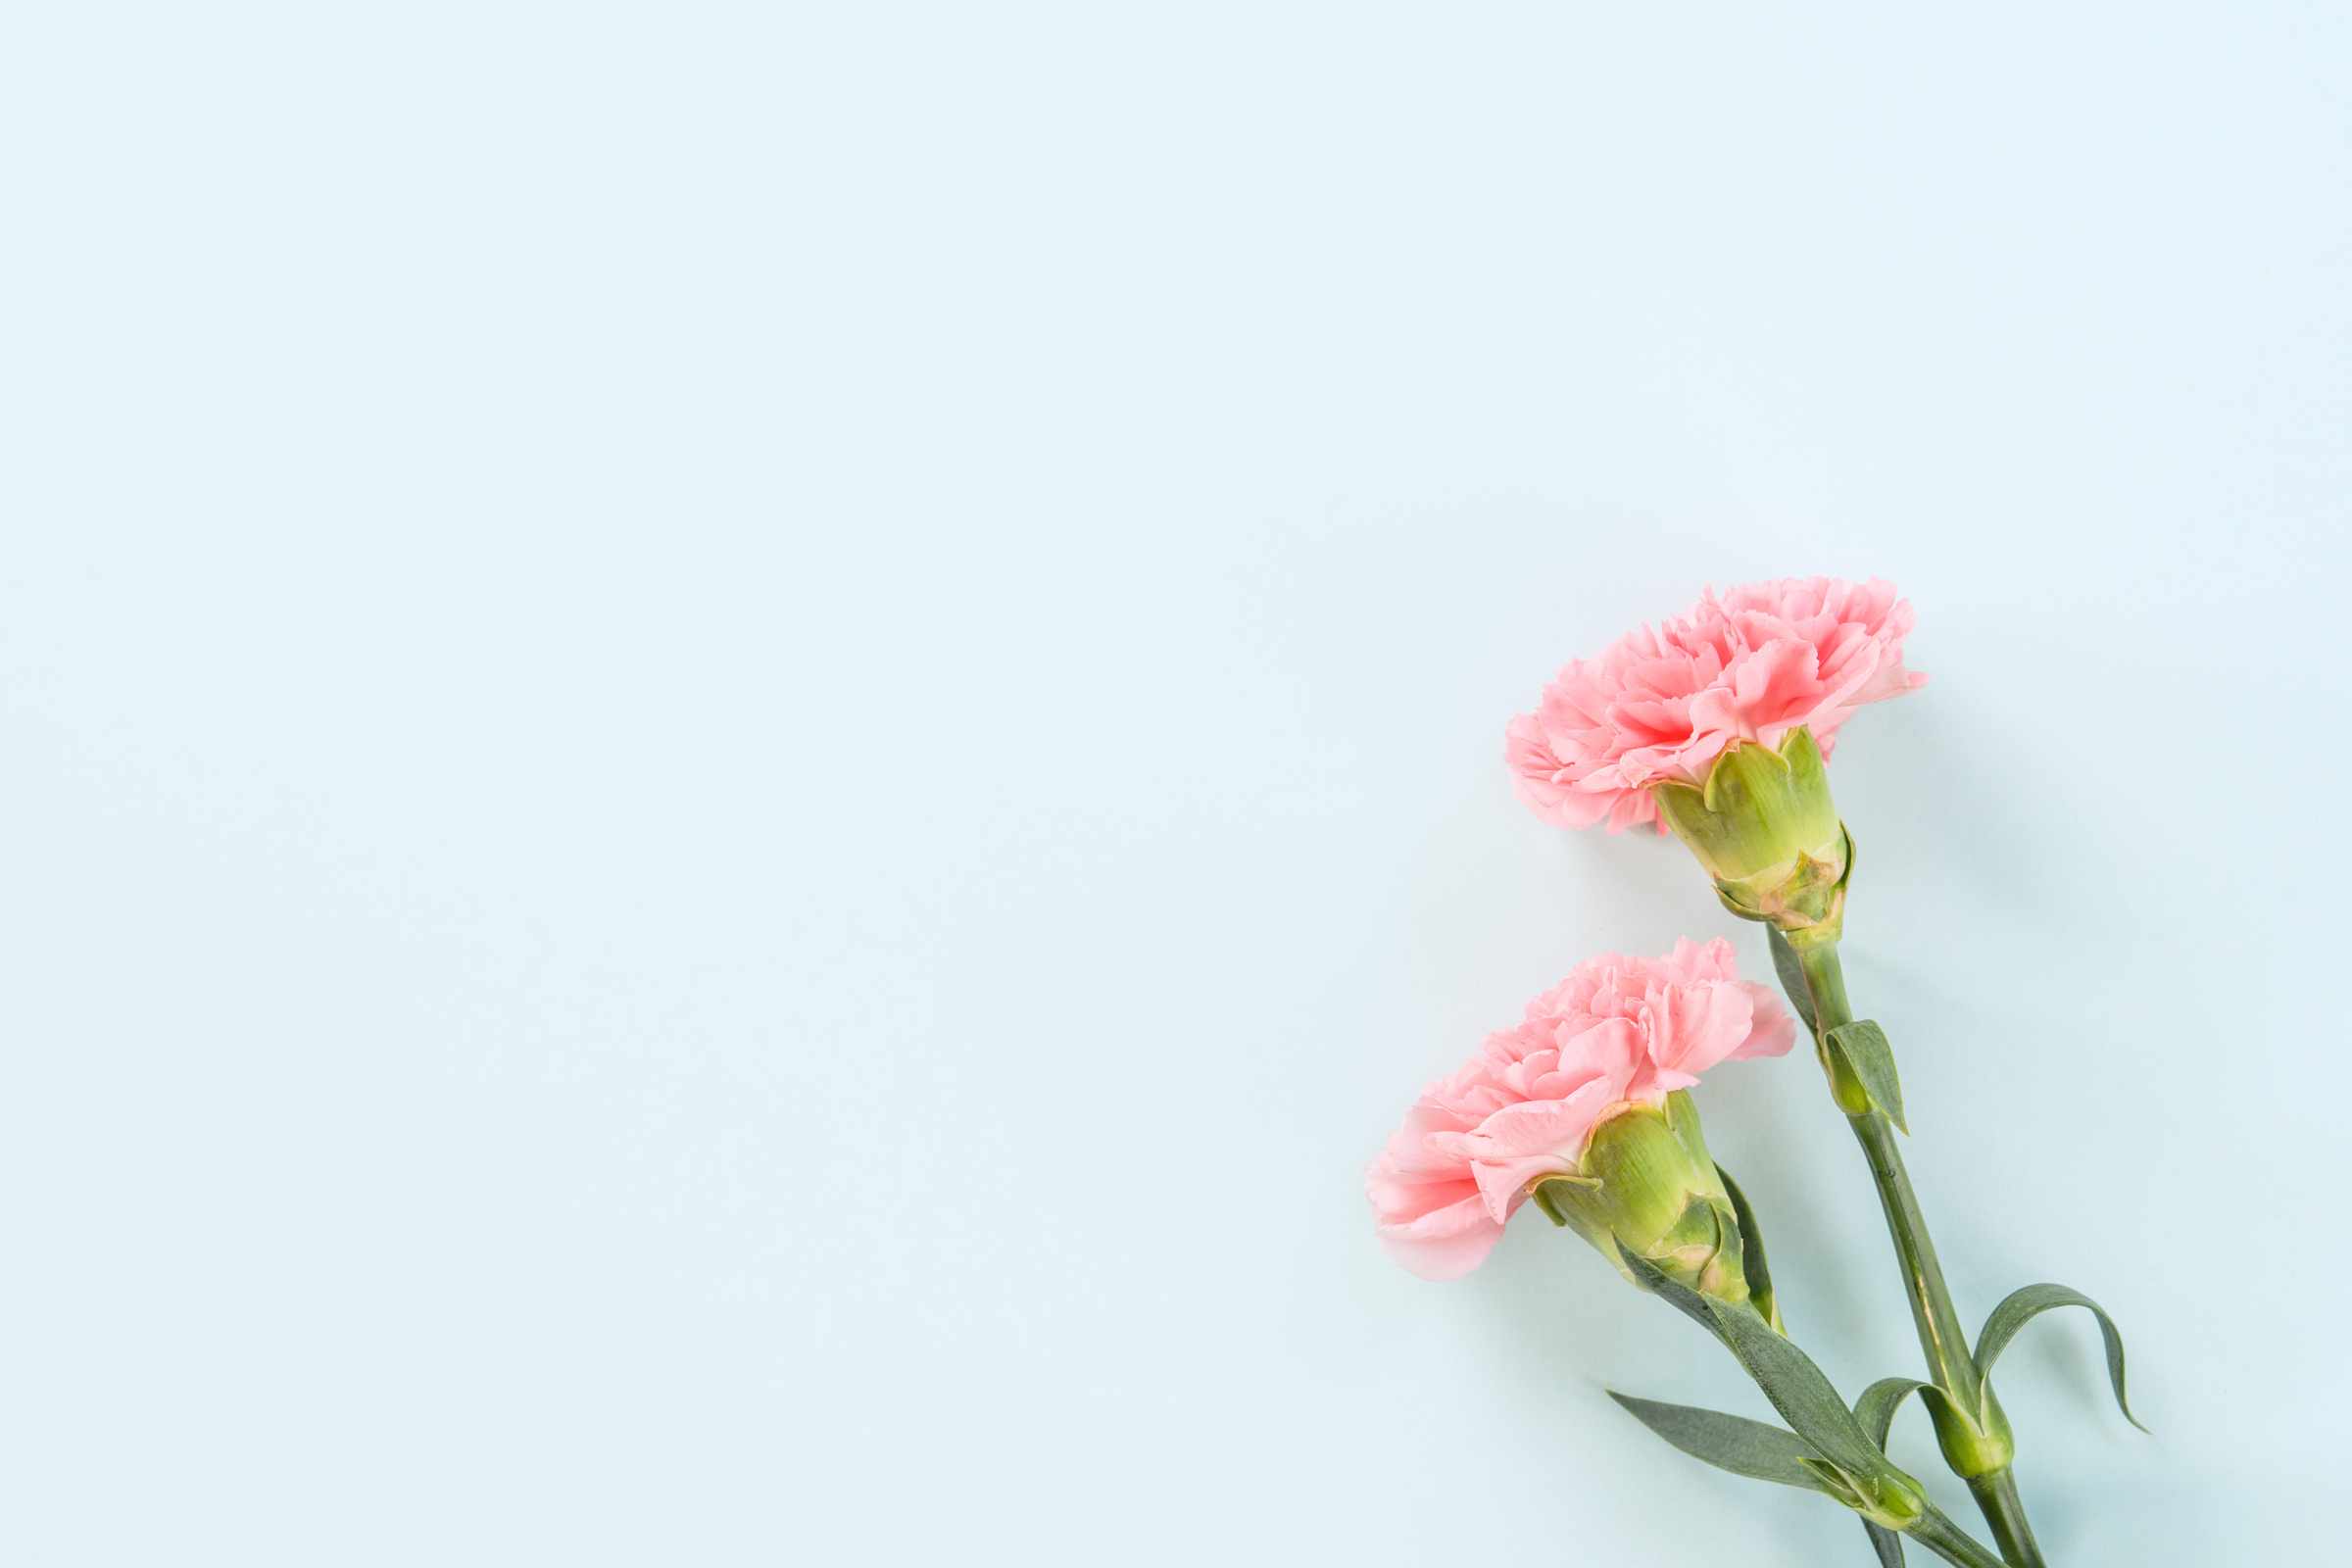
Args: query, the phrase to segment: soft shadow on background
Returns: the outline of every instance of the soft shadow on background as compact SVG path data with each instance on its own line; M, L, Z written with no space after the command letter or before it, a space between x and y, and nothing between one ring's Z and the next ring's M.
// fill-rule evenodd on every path
M7 833L0 874L0 1556L36 1564L1686 1562L1727 1541L1755 1568L1869 1562L1861 1532L1818 1498L1707 1472L1632 1427L1603 1389L1764 1412L1711 1344L1531 1215L1462 1283L1411 1280L1375 1249L1358 1175L1411 1096L1587 955L1726 934L1765 963L1673 844L1546 829L1510 800L1500 731L1564 662L1716 586L1786 572L1890 577L1914 600L1925 691L1855 718L1833 766L1861 854L1846 964L1902 1056L1915 1171L1966 1316L2041 1278L2098 1296L2125 1325L2143 1438L2106 1406L2088 1321L2039 1321L2003 1363L2023 1487L2053 1561L2073 1567L2322 1560L2343 1404L2341 938L2352 38L2330 8L1981 7L1940 19L1833 6L533 7L17 7L0 20L1 708ZM1710 1139L1762 1204L1790 1323L1848 1393L1917 1360L1867 1179L1802 1053L1709 1078ZM1941 1473L1913 1411L1896 1457Z

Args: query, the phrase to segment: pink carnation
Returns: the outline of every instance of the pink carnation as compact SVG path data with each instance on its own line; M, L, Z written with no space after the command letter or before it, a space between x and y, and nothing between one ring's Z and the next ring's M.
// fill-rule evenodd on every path
M1520 1026L1488 1036L1479 1054L1453 1075L1428 1085L1366 1176L1379 1237L1393 1257L1414 1273L1432 1280L1457 1279L1484 1260L1538 1175L1575 1170L1595 1125L1626 1103L1655 1104L1719 1061L1787 1053L1796 1033L1789 1014L1767 987L1739 980L1733 947L1720 938L1702 947L1685 939L1669 956L1643 959L1606 954L1579 965L1561 985L1529 1004Z
M1580 828L1604 819L1611 832L1656 819L1649 786L1664 780L1702 783L1715 759L1736 739L1778 746L1788 730L1807 724L1826 759L1838 728L1858 707L1918 688L1928 677L1904 671L1900 648L1916 616L1888 582L1816 578L1784 578L1736 588L1718 599L1711 589L1684 614L1628 634L1593 660L1573 661L1545 690L1535 713L1515 716L1506 732L1506 757L1517 777L1516 796L1545 821Z

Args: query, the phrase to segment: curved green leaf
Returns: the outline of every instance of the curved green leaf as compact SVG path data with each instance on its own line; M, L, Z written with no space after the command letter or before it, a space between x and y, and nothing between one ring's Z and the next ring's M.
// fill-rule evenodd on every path
M1855 1403L1855 1416L1869 1438L1884 1451L1892 1419L1903 1399L1916 1391L1934 1392L1934 1386L1914 1379L1890 1377L1873 1384ZM1866 1519L1862 1522L1883 1568L1902 1568L1905 1559L1899 1535Z
M1872 1446L1832 1383L1796 1345L1769 1328L1756 1312L1724 1308L1717 1312L1726 1342L1788 1425L1827 1458L1851 1473L1868 1474L1887 1468L1882 1452Z
M1735 1180L1718 1162L1715 1168L1731 1200L1740 1235L1742 1267L1752 1300L1775 1331L1785 1332L1771 1281L1758 1220L1750 1203Z
M2057 1306L2080 1305L2094 1313L2101 1330L2112 1390L2120 1409L2136 1429L2148 1431L2130 1411L2126 1396L2126 1360L2120 1331L2107 1313L2090 1298L2060 1284L2046 1283L2022 1288L2003 1300L1987 1318L1978 1338L1976 1364L1981 1377L1988 1377L1996 1360L2016 1334L2034 1317Z
M1843 1054L1875 1104L1888 1116L1898 1128L1908 1133L1902 1103L1900 1085L1891 1049L1880 1025L1865 1018L1832 1030L1828 1038Z
M1767 925L1768 943L1777 976L1794 1011L1805 1025L1808 1035L1818 1034L1815 1011L1798 956L1778 928Z
M1884 1450L1892 1419L1903 1399L1914 1392L1931 1390L1933 1385L1915 1379L1891 1377L1875 1382L1854 1405L1856 1418L1873 1443Z
M1760 1422L1709 1410L1642 1399L1610 1391L1610 1396L1656 1434L1681 1450L1715 1467L1756 1479L1836 1494L1807 1461L1819 1462L1814 1450L1791 1432Z

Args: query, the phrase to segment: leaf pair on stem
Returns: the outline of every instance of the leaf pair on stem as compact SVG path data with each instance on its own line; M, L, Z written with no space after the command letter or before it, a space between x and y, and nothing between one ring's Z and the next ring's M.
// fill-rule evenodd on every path
M1631 1265L1645 1285L1700 1323L1731 1349L1793 1430L1703 1408L1648 1400L1611 1392L1612 1398L1673 1446L1704 1462L1740 1475L1820 1493L1860 1513L1883 1564L1897 1568L1904 1560L1897 1531L1912 1535L1951 1562L1980 1565L1997 1562L1928 1504L1916 1482L1884 1458L1890 1423L1905 1398L1916 1391L1929 1403L1949 1403L1944 1390L1916 1379L1892 1377L1874 1383L1848 1412L1827 1378L1800 1348L1763 1326L1757 1316L1687 1290L1642 1261ZM2111 1384L2120 1410L2138 1427L2126 1398L2124 1351L2119 1332L2108 1314L2092 1299L2063 1285L2041 1284L2020 1289L1996 1307L1980 1334L1976 1364L1985 1380L2001 1352L2031 1318L2054 1307L2080 1304L2097 1316L2105 1342ZM1905 1492L1917 1499L1918 1514L1906 1525L1883 1505Z
M1659 1289L1648 1271L1636 1271L1643 1284L1672 1300L1735 1351L1792 1430L1709 1411L1611 1396L1677 1446L1722 1469L1824 1493L1860 1513L1882 1564L1901 1565L1903 1532L1956 1563L1993 1560L1928 1504L1916 1484L1885 1460L1886 1435L1902 1400L1916 1390L1929 1409L1947 1461L1969 1484L2011 1563L2035 1568L2040 1559L2008 1474L2014 1442L1989 1381L1996 1358L2031 1318L2057 1305L2083 1305L2100 1321L2114 1395L2128 1420L2122 1341L2112 1319L2087 1296L2055 1283L2030 1286L2005 1298L1984 1323L1971 1356L1886 1124L1904 1127L1900 1086L1890 1046L1876 1022L1850 1019L1832 942L1801 954L1772 931L1775 965L1793 1007L1813 1031L1834 1097L1856 1126L1887 1202L1889 1225L1908 1275L1935 1382L1896 1377L1874 1383L1850 1412L1803 1352L1721 1301ZM1762 1259L1752 1214L1740 1195L1741 1219L1751 1252ZM1773 1351L1756 1337L1760 1330L1786 1348ZM1905 1490L1917 1504L1907 1523Z

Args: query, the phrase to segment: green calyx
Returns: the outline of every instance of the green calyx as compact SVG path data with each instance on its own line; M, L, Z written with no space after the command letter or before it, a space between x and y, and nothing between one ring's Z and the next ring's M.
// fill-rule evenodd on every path
M1597 1125L1576 1175L1544 1177L1530 1184L1530 1195L1552 1222L1577 1230L1633 1280L1619 1256L1619 1249L1650 1261L1676 1282L1730 1304L1749 1301L1750 1288L1744 1268L1741 1229L1736 1206L1707 1151L1694 1107L1686 1092L1676 1090L1662 1106L1629 1104Z
M1949 1392L1931 1386L1922 1390L1922 1400L1928 1407L1945 1461L1957 1476L1970 1481L2006 1470L2014 1460L2014 1432L1987 1380L1980 1383L1977 1392L1978 1407L1971 1412Z
M1838 939L1852 858L1851 842L1838 817L1820 752L1807 726L1788 731L1777 750L1754 741L1737 741L1718 758L1702 785L1663 781L1650 790L1661 819L1689 848L1713 878L1720 898L1736 915L1774 924L1796 949Z

